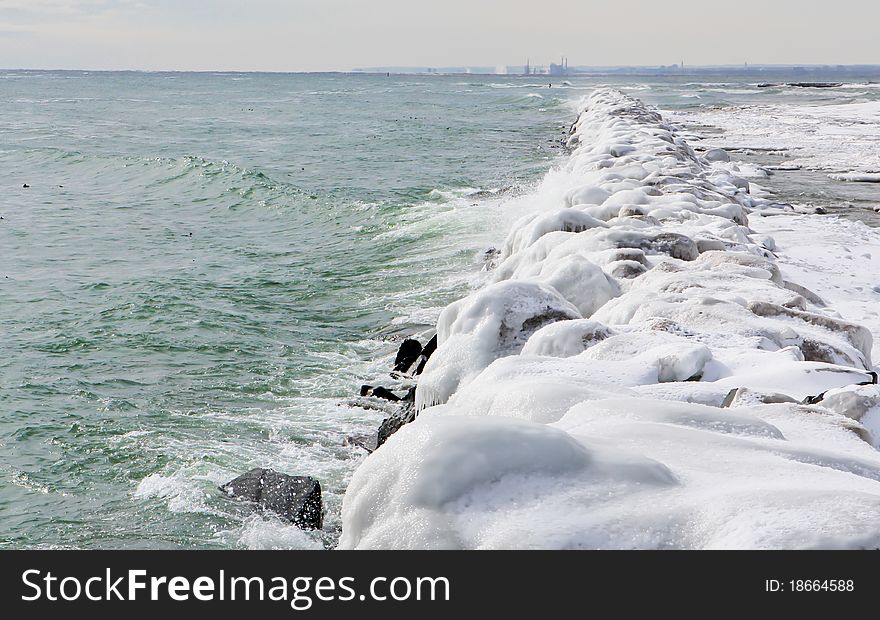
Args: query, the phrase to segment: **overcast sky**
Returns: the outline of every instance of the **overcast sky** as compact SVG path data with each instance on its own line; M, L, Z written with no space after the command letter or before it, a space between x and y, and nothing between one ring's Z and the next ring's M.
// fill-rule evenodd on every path
M302 71L339 70L372 66L490 66L522 64L528 56L534 64L547 64L567 54L571 65L617 65L706 64L777 63L880 64L880 0L533 0L0 0L0 68L39 68Z

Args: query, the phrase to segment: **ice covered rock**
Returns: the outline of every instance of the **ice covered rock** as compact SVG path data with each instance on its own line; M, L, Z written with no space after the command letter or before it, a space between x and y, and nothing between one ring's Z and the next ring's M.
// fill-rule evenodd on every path
M761 301L750 303L748 307L754 313L760 316L781 316L796 319L818 327L833 334L843 336L854 349L855 353L850 349L836 347L831 343L822 339L804 338L800 346L807 360L838 363L870 369L872 365L870 356L873 343L872 334L865 327L823 315L799 310Z
M557 357L568 357L580 354L588 348L615 334L614 330L598 322L587 319L580 319L553 323L542 328L534 333L529 339L521 351L521 355L535 355Z
M491 547L540 547L541 537L534 534L557 521L532 521L530 535L521 527L509 532L480 530L492 523L498 510L526 500L533 508L541 505L543 499L571 489L580 491L582 508L587 509L589 495L601 496L613 490L629 492L674 486L678 482L670 470L659 463L604 446L593 446L563 431L541 424L506 418L486 417L429 416L429 411L393 437L385 448L369 456L352 478L343 502L344 530L338 546L342 549L371 548L447 549ZM487 508L489 513L475 520L470 508L476 505ZM555 514L559 506L548 506Z
M508 256L531 245L541 237L546 234L553 231L560 231L578 233L594 228L606 228L607 224L578 209L572 208L566 208L551 214L527 216L513 225L512 231L504 245L503 256Z
M542 423L551 423L561 418L570 407L583 401L637 395L633 391L623 386L604 382L602 377L589 373L589 363L582 366L585 372L562 375L555 374L552 369L560 365L551 360L544 363L542 373L542 358L535 358L529 361L514 357L498 360L489 366L470 383L453 395L449 402L450 410L457 415L472 415L514 417Z
M730 162L730 157L728 153L724 150L719 148L714 148L716 149L711 149L705 152L703 156L706 161L711 162Z
M650 366L656 369L656 382L667 382L697 380L701 377L705 366L712 358L712 354L708 347L700 343L671 334L659 332L619 334L609 337L583 353L581 357L605 361L650 360Z
M649 248L658 253L668 254L671 257L686 261L696 260L700 254L695 242L685 235L670 232L658 234L651 238L645 249Z
M628 260L621 260L609 264L606 268L607 271L612 277L622 279L633 279L647 272L648 268L639 262Z
M854 420L860 421L871 410L880 406L880 386L873 384L871 385L851 385L830 390L823 394L820 405Z
M588 317L611 299L620 294L620 288L616 280L607 274L597 265L581 255L575 254L561 258L557 261L547 261L534 280L554 288L567 300L572 303L582 316Z
M747 388L737 388L730 391L720 406L734 408L746 406L752 406L760 404L791 403L795 403L800 402L795 399L787 395L769 392L762 392Z
M542 327L556 321L583 318L576 308L551 287L532 282L506 281L494 284L450 305L441 312L437 327L437 349L425 366L416 393L416 409L445 402L460 387L468 382L494 360L504 356L518 354L530 336Z

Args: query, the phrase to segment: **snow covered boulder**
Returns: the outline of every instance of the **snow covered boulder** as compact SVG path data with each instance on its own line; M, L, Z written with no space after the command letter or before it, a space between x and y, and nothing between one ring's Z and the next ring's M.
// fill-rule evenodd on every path
M646 363L656 371L656 383L698 380L702 375L704 367L712 358L712 352L703 344L665 332L637 332L626 334L619 334L608 338L588 349L582 354L582 358L597 360L637 364L643 368Z
M805 335L799 345L808 361L820 361L859 367L867 369L871 368L871 352L873 344L873 337L870 331L865 327L821 314L811 313L766 302L751 302L748 307L754 314L764 317L781 317L796 319L814 327L809 335Z
M703 157L706 161L711 162L721 162L725 163L730 162L730 157L728 153L724 150L720 148L716 148L708 150L704 153Z
M594 228L606 228L607 224L578 209L572 208L567 208L553 213L528 216L515 223L504 245L503 256L508 256L530 246L541 237L549 232L558 231L577 233Z
M659 234L650 239L646 249L650 248L659 253L667 254L673 258L688 261L696 260L700 254L696 244L692 239L682 234L668 232Z
M588 317L610 300L620 294L620 287L615 279L607 274L596 264L579 254L572 254L555 261L545 261L539 274L535 280L552 287L576 307L582 316Z
M819 404L824 407L858 421L862 420L866 413L880 405L880 386L876 385L855 385L833 389L825 393Z
M583 318L576 307L567 301L553 288L535 282L505 281L491 285L447 306L440 315L437 326L437 349L425 366L416 391L416 409L420 410L427 406L443 403L461 386L466 384L493 361L501 357L518 354L531 335L544 326L557 321Z
M615 334L614 330L599 322L587 319L582 319L553 323L542 328L531 336L522 350L521 355L536 355L556 357L570 357L581 353L588 348Z
M584 401L610 398L635 397L637 393L623 386L606 383L586 372L561 375L552 372L553 360L544 367L551 372L537 373L522 372L526 368L530 369L541 368L541 358L512 356L495 361L467 385L453 395L446 409L441 410L444 414L512 417L546 424L559 420L569 408ZM435 415L441 407L435 407L429 410ZM537 364L527 363L529 358Z
M560 523L590 520L591 499L668 487L678 484L674 475L660 463L603 446L594 446L556 428L521 420L493 417L432 416L429 410L390 439L384 448L370 455L353 476L343 501L343 528L339 549L451 549L560 547L546 542L565 532L559 528Z
M622 260L608 264L604 269L611 277L626 280L633 279L647 272L648 268L644 265L638 262L630 260Z

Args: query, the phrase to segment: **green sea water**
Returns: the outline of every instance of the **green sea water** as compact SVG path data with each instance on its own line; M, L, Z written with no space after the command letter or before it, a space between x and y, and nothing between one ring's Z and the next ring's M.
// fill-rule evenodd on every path
M375 430L383 414L343 405L363 382L381 381L401 335L426 330L440 308L465 290L485 240L498 236L485 212L493 196L520 192L548 169L572 114L565 93L528 96L539 87L507 88L512 80L320 75L77 73L10 72L0 79L0 448L0 547L306 547L331 545L338 534L341 493L363 450L342 445L347 434ZM256 465L320 478L327 509L325 533L305 534L220 497L217 485Z

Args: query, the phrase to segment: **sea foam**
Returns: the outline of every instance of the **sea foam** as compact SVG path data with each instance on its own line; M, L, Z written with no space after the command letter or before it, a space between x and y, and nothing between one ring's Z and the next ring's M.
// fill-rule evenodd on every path
M870 548L880 545L880 453L875 449L880 389L871 382L873 336L865 327L844 320L811 291L785 279L774 256L774 240L749 228L749 217L784 213L779 205L761 197L726 157L700 157L658 113L620 92L601 88L583 101L568 142L573 151L561 170L554 170L531 200L533 209L514 223L487 286L445 308L438 323L438 346L416 389L420 415L367 458L354 474L343 501L340 548Z

